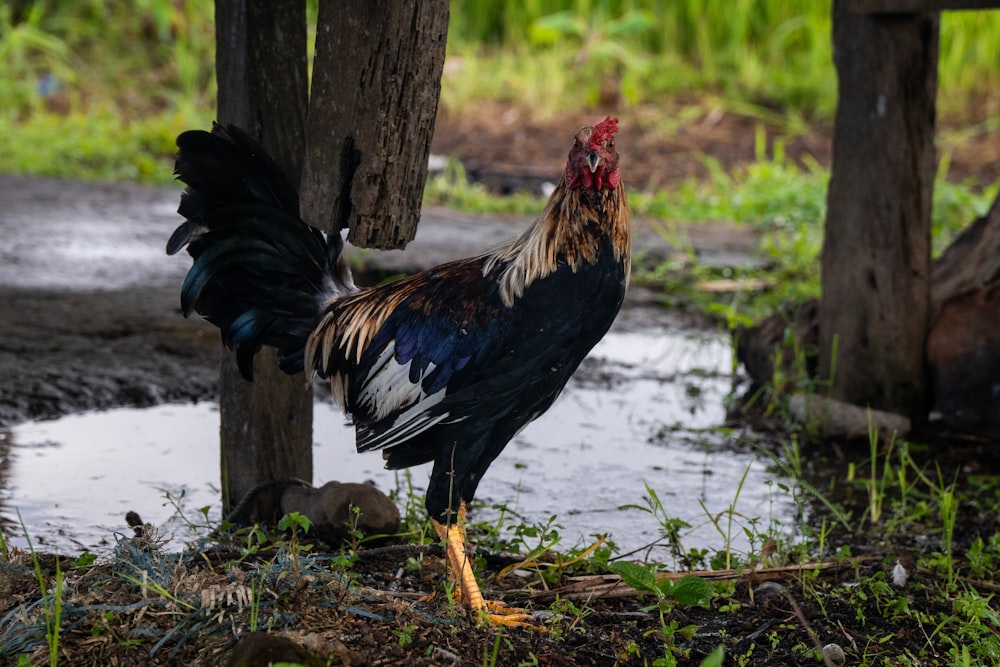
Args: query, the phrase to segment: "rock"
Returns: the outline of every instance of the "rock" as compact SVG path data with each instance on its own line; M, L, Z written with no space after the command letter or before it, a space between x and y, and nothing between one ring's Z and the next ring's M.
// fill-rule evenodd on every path
M267 667L274 664L287 663L304 665L311 667L324 664L301 646L287 637L260 632L244 634L233 648L227 667Z
M331 481L318 488L299 486L292 486L285 489L281 497L280 507L283 514L298 512L308 517L312 521L315 534L328 544L337 545L349 539L352 530L359 530L364 536L391 535L398 532L400 521L399 511L394 502L371 483L344 483ZM353 507L360 510L356 516Z
M786 588L783 584L773 581L765 581L754 588L754 595L757 600L765 600L776 596L785 592Z
M862 407L813 394L796 394L789 398L789 411L793 419L805 425L815 427L821 436L830 438L865 439L869 437L869 428L874 429L883 438L890 438L895 433L902 435L910 431L910 420L903 416L889 412Z
M844 665L846 661L846 657L842 647L835 643L830 643L822 647L822 652L825 659L830 663L837 666Z

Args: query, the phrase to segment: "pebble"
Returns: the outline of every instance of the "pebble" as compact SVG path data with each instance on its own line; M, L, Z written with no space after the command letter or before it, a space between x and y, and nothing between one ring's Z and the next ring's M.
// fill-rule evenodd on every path
M754 592L755 597L762 599L766 599L779 594L785 591L785 586L779 583L771 581L766 581L755 587Z
M829 660L832 664L840 666L845 664L846 660L845 654L841 646L835 643L830 643L822 647L822 652L825 659Z

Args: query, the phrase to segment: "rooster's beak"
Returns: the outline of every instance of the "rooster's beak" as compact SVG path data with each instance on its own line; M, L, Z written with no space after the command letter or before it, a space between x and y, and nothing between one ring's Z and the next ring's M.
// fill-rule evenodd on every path
M586 157L586 161L591 173L594 173L597 169L601 162L601 158L596 150L592 150Z

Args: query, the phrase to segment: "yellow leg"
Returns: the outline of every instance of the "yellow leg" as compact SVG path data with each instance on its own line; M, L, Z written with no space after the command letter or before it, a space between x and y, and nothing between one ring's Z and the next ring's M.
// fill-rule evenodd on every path
M497 625L538 627L530 623L532 616L527 610L507 607L500 601L485 601L477 582L465 546L466 542L465 525L465 507L464 502L460 507L456 522L445 525L433 519L432 523L445 546L447 561L451 575L455 583L455 598L477 613Z

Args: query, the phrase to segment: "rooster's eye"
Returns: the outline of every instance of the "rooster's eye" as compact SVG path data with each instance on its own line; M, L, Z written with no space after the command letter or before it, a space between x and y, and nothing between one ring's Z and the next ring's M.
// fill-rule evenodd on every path
M609 140L607 144L607 148L610 150L614 150L615 148L615 143L613 139Z

